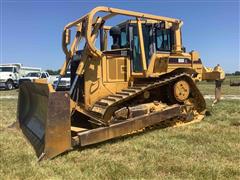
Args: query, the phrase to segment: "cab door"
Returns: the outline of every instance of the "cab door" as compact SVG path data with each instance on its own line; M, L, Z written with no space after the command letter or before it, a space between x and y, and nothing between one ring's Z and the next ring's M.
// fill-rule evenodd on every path
M132 71L135 73L142 73L143 71L143 62L142 62L140 38L137 24L135 23L136 24L131 24L131 26L129 28L130 40L131 44L131 48L132 56L131 55L132 63ZM150 59L154 51L153 41L152 26L151 24L141 24L141 31L143 40L144 52L144 60L147 67L150 63Z
M132 71L138 73L138 72L142 72L143 71L141 61L141 56L140 45L138 33L137 28L136 26L131 26L129 27L130 37L131 46L132 56L132 61L131 65L132 67Z

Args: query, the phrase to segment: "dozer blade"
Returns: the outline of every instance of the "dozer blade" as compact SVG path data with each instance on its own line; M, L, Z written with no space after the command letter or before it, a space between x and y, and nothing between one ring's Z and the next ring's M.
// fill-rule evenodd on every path
M51 158L67 150L71 149L70 107L70 98L66 92L55 92L50 84L36 83L28 82L21 84L19 92L18 103L17 117L21 130L33 147L39 160L44 159Z

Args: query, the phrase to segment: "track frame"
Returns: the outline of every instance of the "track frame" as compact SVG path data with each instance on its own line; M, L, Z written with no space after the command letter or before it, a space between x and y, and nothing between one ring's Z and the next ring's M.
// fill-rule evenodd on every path
M174 104L174 105L166 107L163 111L159 111L129 119L119 123L113 124L107 127L101 127L94 129L88 130L81 132L77 133L77 136L72 137L72 146L85 146L102 142L111 139L126 135L153 125L155 125L161 122L181 115L182 110L185 106L183 105Z

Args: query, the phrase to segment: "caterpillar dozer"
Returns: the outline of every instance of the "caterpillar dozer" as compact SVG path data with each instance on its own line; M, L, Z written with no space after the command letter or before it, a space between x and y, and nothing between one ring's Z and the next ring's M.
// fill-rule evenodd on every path
M18 102L17 121L23 133L33 147L39 160L52 158L75 147L86 146L133 133L164 123L171 125L178 123L189 123L197 119L203 119L206 109L205 101L195 83L204 80L211 80L216 81L216 99L220 99L221 87L221 82L224 78L224 72L219 65L213 69L204 67L197 51L186 52L182 44L181 28L183 24L182 20L137 12L105 7L97 7L84 16L68 24L64 28L62 40L62 47L66 57L60 72L59 80L55 87L42 80L24 83L20 86ZM58 91L57 87L67 70L71 70L71 87L69 91ZM125 17L125 21L115 22Z

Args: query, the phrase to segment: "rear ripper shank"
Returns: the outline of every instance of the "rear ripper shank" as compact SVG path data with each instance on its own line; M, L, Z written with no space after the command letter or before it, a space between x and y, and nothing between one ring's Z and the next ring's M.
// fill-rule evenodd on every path
M183 24L182 20L148 14L106 7L97 7L84 16L70 23L64 27L62 45L66 58L61 70L59 80L63 77L69 68L71 72L71 91L56 91L57 87L47 84L45 80L24 83L20 86L17 118L22 131L34 148L39 159L45 159L52 158L70 149L74 146L85 146L139 131L149 127L176 120L186 123L204 115L206 108L205 100L196 85L196 81L211 80L221 83L225 77L224 72L219 65L213 69L204 67L197 51L192 51L188 53L182 45L181 28ZM125 16L127 20L114 26L107 25L114 16ZM71 42L71 31L75 27L76 34ZM220 98L220 89L218 85L216 98ZM102 16L96 16L100 11ZM110 39L112 37L112 44L110 44Z

